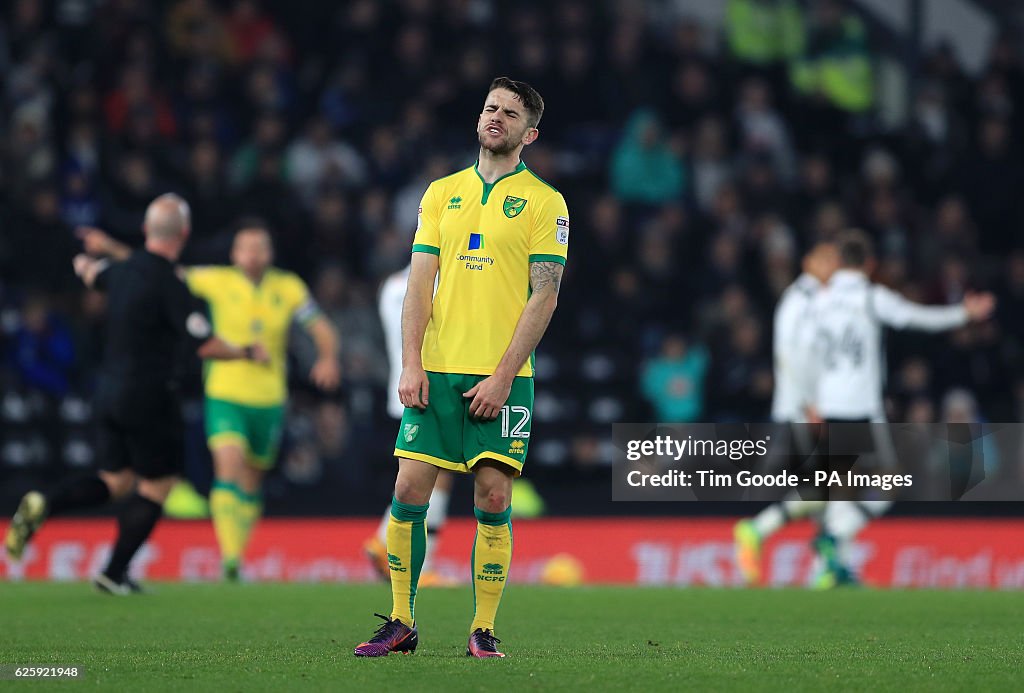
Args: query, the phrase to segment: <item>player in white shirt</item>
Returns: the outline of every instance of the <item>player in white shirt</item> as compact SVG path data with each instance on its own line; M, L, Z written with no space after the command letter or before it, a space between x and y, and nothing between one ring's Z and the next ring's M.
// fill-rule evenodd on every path
M773 333L774 389L771 415L773 422L780 424L799 424L807 422L805 412L810 384L806 367L813 345L815 332L810 312L815 297L839 265L838 251L834 244L825 242L817 244L802 260L803 273L783 292L775 311ZM761 583L761 549L763 542L790 521L820 512L824 506L824 500L805 500L794 490L783 500L769 505L753 518L741 520L734 528L737 565L747 584L754 585ZM806 449L793 452L809 452L810 440L800 446L799 430L794 428L790 443Z
M811 307L816 333L808 370L811 383L810 419L835 424L855 424L884 423L883 387L885 366L882 338L883 327L939 332L963 326L969 322L987 319L995 308L995 298L989 293L968 293L960 304L945 306L925 306L911 302L888 288L872 283L869 277L875 265L871 241L862 231L846 231L837 239L840 267L814 299ZM816 548L824 562L824 570L818 581L819 588L857 581L850 567L849 552L854 538L870 520L885 513L892 501L832 501L827 504L821 533L816 541ZM878 426L873 428L874 443L882 463L887 457L884 447L892 444ZM830 434L839 435L838 429L830 425Z
M402 353L401 318L410 268L407 267L389 276L382 285L379 296L379 312L384 334L389 367L387 411L390 417L401 420L405 407L399 399L398 384L401 373ZM438 544L441 531L446 521L450 493L453 477L451 473L442 471L438 475L430 500L425 523L428 537L424 562L419 582L419 586L445 586L456 583L432 571L432 558ZM386 579L391 579L386 547L386 533L392 507L388 504L376 534L364 542L364 549L379 574Z
M813 247L803 260L803 273L783 292L775 312L773 326L773 355L775 388L773 395L771 415L775 423L806 423L805 409L809 382L806 369L807 358L813 347L815 332L810 316L811 308L815 298L839 266L839 254L834 243L823 242Z
M402 349L401 334L401 314L407 287L410 265L400 270L390 275L383 283L379 293L378 308L385 338L385 344L389 366L387 413L393 418L400 420L405 409L398 395L398 383L400 378Z

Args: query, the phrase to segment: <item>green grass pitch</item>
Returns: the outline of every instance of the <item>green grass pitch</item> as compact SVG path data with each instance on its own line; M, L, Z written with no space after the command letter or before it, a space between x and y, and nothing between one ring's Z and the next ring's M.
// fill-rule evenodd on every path
M84 681L4 681L0 686L33 690L257 691L264 690L443 691L562 690L755 690L974 691L1019 690L1024 682L1024 599L1017 593L859 590L836 591L591 588L563 589L510 585L499 615L498 631L507 660L476 661L463 657L472 600L468 589L423 589L419 598L420 648L415 655L366 660L353 658L351 649L377 627L373 611L384 612L391 601L387 586L156 584L151 595L117 599L93 593L87 584L0 584L0 664L84 664Z

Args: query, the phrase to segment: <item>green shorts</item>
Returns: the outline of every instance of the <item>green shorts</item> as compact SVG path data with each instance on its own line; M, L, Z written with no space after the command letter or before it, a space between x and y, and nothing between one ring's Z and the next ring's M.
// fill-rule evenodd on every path
M515 377L508 400L495 421L480 421L469 414L470 399L462 396L487 376L427 372L429 387L429 404L425 410L405 408L396 442L395 456L427 462L444 469L466 473L480 460L492 459L514 468L516 477L520 475L528 452L534 396L534 383L531 377Z
M252 406L217 399L205 398L205 423L208 446L212 451L221 446L236 445L242 448L250 462L258 467L266 469L272 467L275 463L282 433L284 420L284 405L262 407Z

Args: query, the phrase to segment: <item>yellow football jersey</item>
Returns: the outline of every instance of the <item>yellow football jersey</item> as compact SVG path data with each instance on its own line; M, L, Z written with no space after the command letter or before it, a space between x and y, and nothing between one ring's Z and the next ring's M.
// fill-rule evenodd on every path
M240 346L260 342L267 350L271 359L269 365L257 364L247 360L210 360L205 363L204 374L205 393L209 397L252 406L271 406L283 404L287 396L286 352L289 328L293 319L308 323L320 314L304 282L295 274L274 268L268 269L258 286L254 284L238 269L232 266L190 267L186 272L187 283L192 293L206 300L210 308L214 334L228 342Z
M521 163L514 171L487 185L474 166L430 183L421 203L413 251L439 255L439 276L422 350L423 366L428 371L477 375L492 375L509 345L530 293L530 262L566 262L570 220L563 196ZM518 375L533 376L532 358L523 366Z

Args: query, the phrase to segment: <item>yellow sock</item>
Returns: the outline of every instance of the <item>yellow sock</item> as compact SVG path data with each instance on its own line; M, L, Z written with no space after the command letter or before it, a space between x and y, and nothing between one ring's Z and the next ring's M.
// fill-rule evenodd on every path
M477 629L493 630L496 614L507 578L512 555L513 541L511 523L511 507L500 513L490 513L474 508L478 524L473 550L472 559L475 613L470 629L471 633Z
M214 482L210 497L210 508L216 536L220 547L223 563L237 563L241 559L248 533L244 526L241 507L244 501L245 495L235 484L218 480Z
M414 624L414 610L418 582L426 551L427 535L425 521L428 505L417 506L405 504L393 500L387 531L387 550L393 597L393 607L391 618L399 620L411 628Z
M243 557L254 527L261 515L262 511L262 502L259 496L255 495L247 495L239 501L238 510L239 522L241 533L239 558Z

